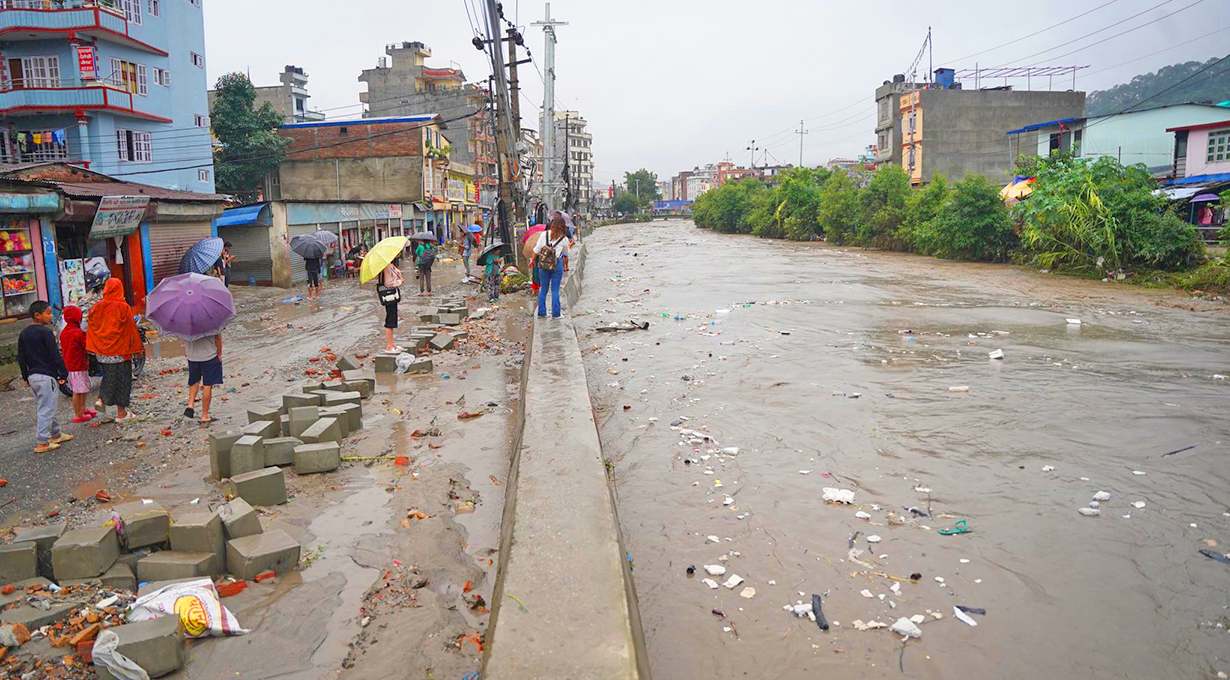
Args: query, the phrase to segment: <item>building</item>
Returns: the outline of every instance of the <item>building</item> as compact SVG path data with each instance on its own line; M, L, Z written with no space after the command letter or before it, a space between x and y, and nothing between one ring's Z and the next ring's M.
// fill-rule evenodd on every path
M556 186L561 188L559 195L558 205L565 206L564 195L568 196L567 207L580 214L590 213L592 187L594 176L594 169L592 151L592 136L587 130L588 122L576 111L555 111L555 140L557 161L554 166ZM563 181L565 169L567 173L567 182ZM566 186L568 194L562 193Z
M1063 119L1034 123L1009 131L1008 136L1014 156L1036 154L1042 157L1058 151L1078 157L1092 158L1110 156L1127 165L1144 164L1156 177L1171 177L1174 169L1174 134L1170 131L1178 127L1215 122L1230 117L1230 108L1207 104L1188 103L1160 106L1112 115Z
M671 188L671 182L668 180L660 180L656 182L660 199L665 200L669 200ZM593 196L593 192L591 190L591 197Z
M494 130L488 107L487 87L465 82L465 75L460 69L427 67L426 61L433 52L422 42L404 42L385 46L386 56L380 58L376 67L362 71L358 79L368 87L358 98L367 106L366 117L400 117L430 111L438 113L444 122L449 123L450 157L474 168L479 203L489 210L493 208L498 195L498 172Z
M200 0L151 1L147 0L24 2L13 0L0 3L0 77L0 163L78 162L97 172L166 188L212 194L214 187L205 64L204 27Z
M717 168L715 164L706 164L708 165L695 167L688 175L685 182L685 196L677 200L687 200L694 201L707 191L717 185Z
M460 237L465 226L471 224L482 215L478 200L478 186L475 180L475 172L473 167L466 164L450 160L447 169L445 193L449 204L448 222L453 239Z
M720 161L716 166L716 185L721 186L732 181L737 181L749 177L755 177L759 176L756 169L740 167L731 161Z
M326 119L324 112L310 110L308 106L310 95L307 90L308 75L300 66L286 65L279 77L280 85L255 86L256 98L254 105L258 109L267 102L279 116L283 123L319 121ZM209 108L212 113L217 91L211 89L208 93Z
M901 164L902 137L901 120L899 113L901 95L906 92L916 90L926 85L920 83L906 82L905 75L897 74L890 80L886 80L875 91L877 118L875 129L876 141L874 148L874 161L877 165L890 164Z
M693 171L681 171L672 177L671 183L672 187L669 197L672 200L694 200L694 197L689 197L687 189L688 187L688 181Z
M235 278L285 287L306 279L302 258L282 252L289 237L324 229L336 232L340 238L339 250L343 253L361 242L370 245L386 237L430 229L443 241L457 216L449 196L449 143L441 117L437 113L411 116L297 123L280 126L278 133L290 140L285 159L267 180L265 194L271 203L227 211L217 222L223 236L235 244Z
M1077 91L1016 91L1009 87L965 91L958 83L939 76L949 69L937 69L937 82L927 87L898 93L898 123L901 128L901 165L914 185L926 183L937 173L954 180L969 174L979 174L1001 184L1011 178L1016 159L1007 141L1007 133L1036 121L1079 117L1083 115L1085 94Z
M1230 182L1230 116L1223 116L1222 120L1200 124L1177 126L1166 130L1173 133L1173 163L1171 184L1193 186L1203 184L1208 185Z

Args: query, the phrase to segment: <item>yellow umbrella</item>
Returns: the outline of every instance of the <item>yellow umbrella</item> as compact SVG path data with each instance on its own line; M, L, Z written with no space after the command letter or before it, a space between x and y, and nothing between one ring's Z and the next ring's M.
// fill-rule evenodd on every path
M385 239L373 246L361 263L359 275L360 284L364 284L377 278L392 261L402 253L408 241L406 237L396 236Z
M1007 185L1001 189L1000 194L1002 200L1020 200L1028 196L1033 192L1035 179L1031 177Z

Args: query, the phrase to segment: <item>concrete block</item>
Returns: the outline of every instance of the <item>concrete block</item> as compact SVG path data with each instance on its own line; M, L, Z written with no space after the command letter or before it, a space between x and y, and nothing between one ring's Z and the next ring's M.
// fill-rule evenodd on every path
M277 421L282 412L278 406L261 406L247 409L248 424L263 421Z
M333 407L345 404L361 404L362 398L360 392L354 391L336 391L334 392L328 392L324 399L324 406L329 407Z
M116 563L126 565L135 574L139 560L155 551L149 548L142 548L126 553L121 553L117 559Z
M407 372L409 374L425 374L433 372L433 363L431 359L424 358L420 358L413 362Z
M442 325L449 326L453 326L460 325L463 317L459 314L453 313L447 314L439 314L437 317L437 322Z
M342 355L336 362L336 367L340 370L344 372L358 369L360 366L359 361L354 357Z
M23 605L6 610L0 613L0 624L22 624L32 632L42 627L64 619L73 613L80 605L71 603L59 603L53 602L48 610L28 605Z
M165 550L151 554L139 561L137 574L138 580L142 582L188 578L199 576L209 576L216 563L216 556L210 552L184 552L172 550Z
M396 355L390 354L383 353L374 355L374 368L377 373L393 373L397 371L396 359Z
M357 379L355 380L348 380L344 383L346 387L347 391L351 391L358 392L363 400L371 397L374 392L375 387L375 383L374 379Z
M147 503L137 501L116 506L114 510L123 521L124 549L129 550L161 544L167 542L170 523L170 514L157 502Z
M229 461L228 455L235 441L242 437L242 433L230 432L220 435L209 435L211 479L219 480L230 476Z
M441 333L433 336L430 342L431 347L437 351L441 351L450 349L454 346L455 338L453 335L445 333Z
M315 422L312 426L305 430L299 438L305 443L315 443L327 441L338 442L341 440L341 430L336 418L321 418Z
M340 446L335 442L323 442L321 443L306 443L295 448L294 453L294 469L297 474L309 474L333 471L340 466Z
M234 443L228 456L230 477L266 467L265 460L265 447L264 440L261 436L253 435L246 435ZM259 421L263 423L267 421Z
M288 393L283 395L282 399L283 407L289 413L291 409L298 407L309 406L318 406L321 401L319 395L299 393Z
M437 323L438 319L437 315L432 313L425 313L419 315L418 319L422 322L429 323Z
M262 533L262 528L258 513L243 498L236 498L218 508L217 512L223 524L225 535L228 539L239 538Z
M251 579L263 571L272 570L279 574L283 574L297 567L300 557L300 544L281 530L274 530L266 533L230 540L227 545L227 567L229 572L238 578Z
M317 405L310 406L296 407L291 409L288 413L289 423L290 428L288 432L289 436L298 437L320 418Z
M287 498L283 471L275 466L233 476L224 482L224 493L229 496L239 497L253 505L262 506L269 506L287 503Z
M335 379L324 383L323 388L324 392L341 392L346 391L344 381Z
M285 414L279 415L280 429L279 427L280 436L290 436L290 420L289 415Z
M323 389L326 380L318 378L307 378L301 385L301 390L304 394Z
M245 426L242 430L242 434L266 438L273 438L281 435L280 426L280 420L277 418L272 418L268 420L260 420L252 422Z
M37 554L39 575L48 578L53 578L51 555L51 549L55 542L66 530L66 522L61 522L45 526L21 528L15 529L14 544L33 542L37 548Z
M116 651L142 668L150 678L157 678L170 674L182 668L184 663L184 645L182 639L182 627L178 616L166 616L155 619L122 625L108 629L116 635L119 641ZM94 666L100 680L114 680L114 676L102 666Z
M136 593L137 587L137 583L134 570L124 563L117 561L109 570L100 577L100 582L103 587L115 590L124 590Z
M362 429L362 420L363 412L361 404L357 404L351 403L329 408L334 417L339 417L339 420L345 422L348 430L348 434Z
M37 577L38 573L38 546L33 542L0 545L0 583L11 583Z
M356 369L358 370L344 371L342 375L343 381L347 381L367 379L374 381L375 377L374 371L370 370Z
M298 438L290 436L264 440L264 466L283 466L292 464L292 456L294 447L302 443Z
M322 418L334 418L337 422L341 438L340 441L349 435L351 431L348 416L338 407L321 407L320 412ZM348 407L352 404L344 404Z
M460 342L466 340L468 337L468 332L463 330L456 330L451 333L455 341Z
M218 512L198 511L200 512L182 513L175 517L170 529L171 550L183 553L210 553L215 557L208 569L210 575L222 574L225 569L225 534L222 519Z

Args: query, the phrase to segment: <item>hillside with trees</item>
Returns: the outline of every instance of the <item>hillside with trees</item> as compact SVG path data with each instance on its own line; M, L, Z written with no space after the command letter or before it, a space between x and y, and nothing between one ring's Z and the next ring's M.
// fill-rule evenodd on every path
M1142 106L1149 107L1188 102L1203 102L1216 103L1230 99L1230 62L1214 67L1158 97L1150 98L1153 94L1161 91L1186 78L1219 59L1215 57L1204 62L1194 61L1170 65L1151 73L1137 75L1127 82L1105 90L1090 92L1086 102L1086 115L1093 116L1123 111L1140 100L1150 99Z

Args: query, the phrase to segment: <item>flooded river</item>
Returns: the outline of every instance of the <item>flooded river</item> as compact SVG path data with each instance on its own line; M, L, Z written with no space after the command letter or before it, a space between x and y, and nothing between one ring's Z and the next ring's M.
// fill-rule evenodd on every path
M658 678L1215 678L1230 668L1230 567L1201 554L1230 552L1230 379L1230 327L1225 305L1017 269L714 234L674 221L603 228L590 238L584 294L575 311L605 454L613 465L619 517L630 558L651 668ZM855 629L921 614L921 638L906 642L886 629ZM782 608L810 600L820 593L829 631ZM650 321L649 331L599 333L593 328L630 319ZM985 609L973 628L954 617L954 604ZM825 487L854 492L852 506L823 502ZM706 564L726 568L715 589L704 583ZM1108 494L1095 516L1080 515L1099 491ZM939 535L965 519L970 533ZM737 573L744 581L731 588L720 586Z

